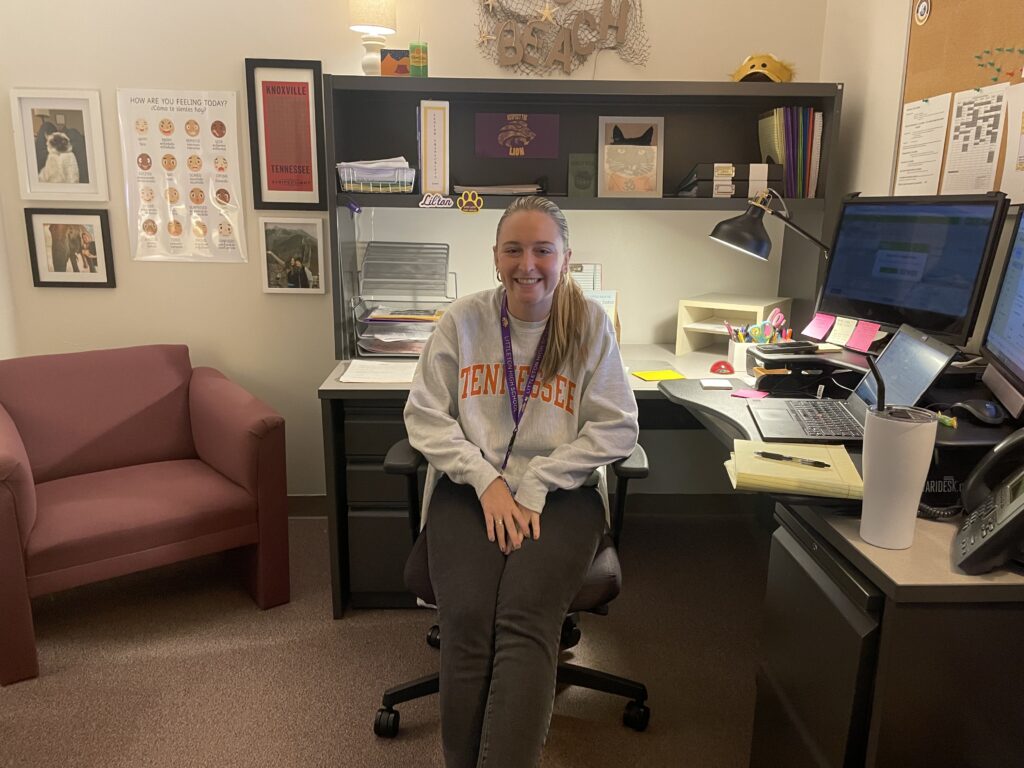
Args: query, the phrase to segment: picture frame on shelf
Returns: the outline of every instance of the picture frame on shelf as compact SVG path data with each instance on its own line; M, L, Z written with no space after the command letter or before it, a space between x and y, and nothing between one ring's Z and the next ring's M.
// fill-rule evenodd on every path
M245 59L254 208L259 209L298 210L327 210L326 174L324 170L324 122L321 62L309 60L250 59Z
M71 209L48 209L30 208L25 210L25 216L33 283L37 287L94 288L116 288L108 214L107 210Z
M28 200L100 202L109 200L99 90L35 89L14 88L10 94L19 184L22 198Z
M600 116L598 130L597 197L632 198L661 197L663 190L664 140L664 117Z
M263 291L269 293L324 294L327 279L326 268L328 259L324 251L323 224L321 218L304 218L260 217L259 222Z

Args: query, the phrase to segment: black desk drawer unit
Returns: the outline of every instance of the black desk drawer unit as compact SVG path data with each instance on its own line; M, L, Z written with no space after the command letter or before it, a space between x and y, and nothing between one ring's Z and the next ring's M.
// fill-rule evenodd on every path
M878 648L880 594L856 572L852 572L824 542L809 538L812 534L788 514L772 537L757 684L757 699L750 768L774 766L847 768L864 765L870 696Z
M403 569L411 547L405 477L384 474L383 461L388 449L396 442L407 437L402 416L404 398L391 401L346 402L344 417L345 475L348 533L350 598L352 607L414 607L416 599L404 588Z

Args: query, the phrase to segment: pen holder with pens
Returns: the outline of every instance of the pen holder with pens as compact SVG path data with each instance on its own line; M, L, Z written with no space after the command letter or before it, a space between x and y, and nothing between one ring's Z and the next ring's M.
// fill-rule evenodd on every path
M728 349L728 359L735 371L739 374L746 372L747 368L747 350L753 346L755 346L755 342L740 342L730 338Z

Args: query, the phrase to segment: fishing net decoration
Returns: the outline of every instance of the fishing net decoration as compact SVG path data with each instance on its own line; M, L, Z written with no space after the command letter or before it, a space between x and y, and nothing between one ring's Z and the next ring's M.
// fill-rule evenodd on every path
M600 20L603 8L609 5L614 24L619 21L621 4L628 6L628 20L623 42L619 42L618 30L611 26L600 40L598 24L581 21L577 26L579 41L586 49L593 46L593 54L579 54L574 50L568 61L569 72L575 72L589 56L605 49L614 49L625 62L644 67L649 59L650 41L644 24L641 0L532 0L472 0L478 4L477 30L479 34L477 45L483 55L498 65L522 75L546 73L563 68L563 61L550 59L547 54L555 47L561 29L572 30L579 14L590 13L593 19ZM511 50L513 30L521 42L527 24L544 18L545 10L554 20L554 24L547 22L533 25L532 33L537 42L536 49L531 46L529 52L540 61L534 64L522 59L517 63L509 65L501 61L502 45Z

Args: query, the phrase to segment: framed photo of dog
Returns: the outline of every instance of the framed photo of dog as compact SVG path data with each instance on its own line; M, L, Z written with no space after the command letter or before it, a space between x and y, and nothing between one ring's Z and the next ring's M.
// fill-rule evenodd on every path
M30 200L108 201L108 191L99 92L89 90L11 89L11 103L19 181L22 198Z
M42 209L30 208L25 211L33 284L40 287L115 288L115 280L108 215L106 210L68 209Z
M598 197L661 197L663 185L664 141L664 117L600 116L599 121L598 154Z

